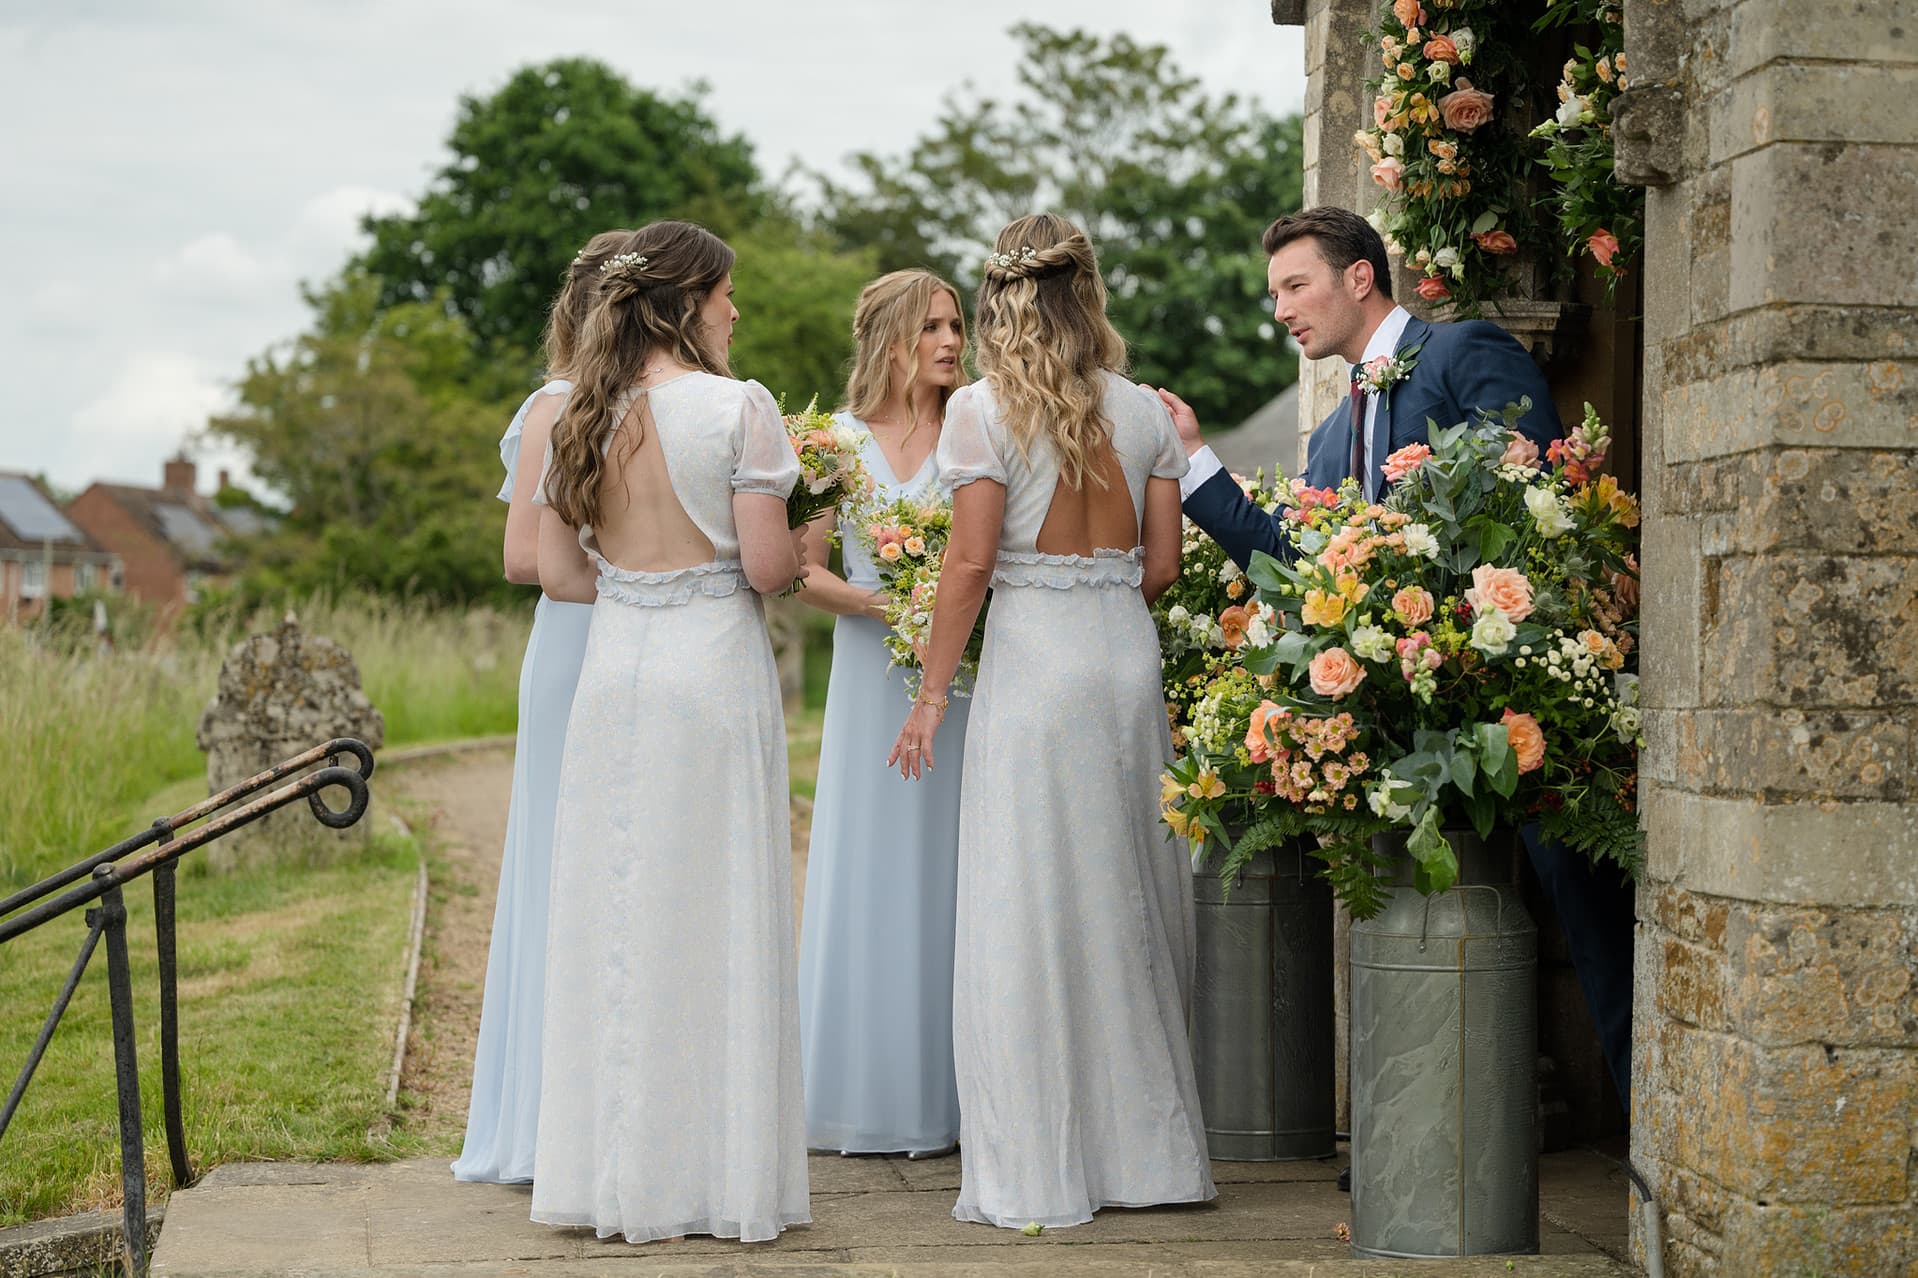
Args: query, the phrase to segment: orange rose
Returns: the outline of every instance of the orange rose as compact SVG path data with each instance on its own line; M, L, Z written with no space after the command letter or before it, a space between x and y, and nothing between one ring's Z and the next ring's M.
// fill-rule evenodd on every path
M1415 627L1423 624L1433 616L1435 605L1433 596L1422 587L1408 587L1396 592L1392 602L1394 611L1406 625Z
M1514 624L1529 616L1533 608L1533 593L1530 581L1518 570L1482 564L1473 569L1473 587L1465 592L1465 599L1477 613L1495 608Z
M1535 770L1542 766L1545 749L1545 739L1534 717L1528 714L1515 713L1508 707L1504 712L1501 722L1507 727L1509 742L1517 757L1518 770L1522 774Z
M1443 278L1435 275L1429 275L1420 279L1415 290L1421 298L1431 301L1439 301L1450 297L1450 290Z
M1500 459L1501 464L1518 465L1537 469L1539 452L1536 444L1524 435L1513 432Z
M1266 699L1252 713L1244 742L1249 754L1250 761L1254 763L1264 763L1271 757L1270 746L1265 734L1266 722L1273 717L1282 717L1284 713L1276 703Z
M1425 43L1423 50L1424 55L1428 60L1457 65L1461 60L1459 52L1453 40L1447 35L1437 35Z
M1336 699L1344 697L1356 689L1365 677L1365 669L1344 647L1332 647L1313 657L1309 667L1310 685L1315 693Z
M1437 100L1436 106L1446 127L1459 132L1472 132L1492 120L1494 97L1471 86L1469 80L1460 79L1455 89Z
M1588 239L1588 249L1600 267L1610 267L1614 255L1619 251L1619 242L1612 234L1601 228Z
M1235 650L1243 645L1250 622L1250 615L1245 607L1234 605L1223 610L1219 618L1219 624L1228 647Z
M1394 0L1393 7L1393 13L1402 26L1409 27L1417 25L1421 18L1421 11L1417 0Z
M1491 254L1501 255L1515 253L1517 249L1517 241L1508 231L1496 229L1486 232L1474 233L1472 237L1482 250Z

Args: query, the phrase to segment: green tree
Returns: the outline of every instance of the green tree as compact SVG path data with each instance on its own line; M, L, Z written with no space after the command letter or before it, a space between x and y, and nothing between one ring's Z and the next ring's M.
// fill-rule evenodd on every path
M1281 349L1264 308L1264 262L1257 240L1267 222L1301 204L1303 152L1298 118L1276 119L1232 95L1210 96L1179 70L1164 46L1022 23L1012 31L1021 48L1018 94L1004 101L967 92L948 99L932 129L904 156L853 155L854 181L822 180L822 224L841 244L873 247L881 269L930 264L970 287L998 229L1014 217L1050 207L1072 218L1092 234L1111 287L1111 317L1132 344L1134 372L1142 379L1179 388L1206 421L1226 425L1244 418L1296 378L1296 362Z
M380 281L356 269L324 289L306 292L315 320L307 333L250 361L236 412L209 421L206 434L245 449L260 481L290 504L276 528L246 543L249 596L320 588L414 595L448 603L508 597L500 566L501 507L490 499L501 478L493 443L505 424L501 406L476 401L462 389L473 364L472 341L464 322L437 300L380 307Z
M783 219L766 224L736 239L735 300L742 317L735 330L731 364L736 375L759 380L796 412L816 394L822 407L839 404L852 354L852 316L859 292L876 274L877 254L870 250L834 251L831 244Z
M602 230L672 217L697 220L725 235L756 222L770 201L745 138L724 135L704 109L699 91L673 98L634 86L606 65L589 59L564 59L521 69L490 97L463 97L449 144L451 155L413 213L367 219L373 242L360 263L380 280L384 306L444 298L495 363L521 361L536 369L538 344L551 296L577 247Z

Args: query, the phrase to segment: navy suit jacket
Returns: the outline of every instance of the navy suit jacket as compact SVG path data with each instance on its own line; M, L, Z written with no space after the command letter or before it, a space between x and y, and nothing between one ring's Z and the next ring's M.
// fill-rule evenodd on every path
M1563 432L1545 377L1522 345L1500 327L1482 320L1432 324L1413 316L1398 341L1396 354L1419 346L1410 375L1390 389L1371 426L1367 455L1371 466L1380 467L1388 455L1410 444L1429 442L1428 420L1443 429L1470 420L1477 409L1496 413L1526 397L1532 405L1519 422L1519 430L1543 449ZM1257 549L1281 557L1278 522L1250 502L1228 472L1221 471L1206 481L1184 503L1184 512L1243 568ZM1334 488L1352 473L1353 436L1348 402L1342 402L1310 435L1304 479L1315 488Z

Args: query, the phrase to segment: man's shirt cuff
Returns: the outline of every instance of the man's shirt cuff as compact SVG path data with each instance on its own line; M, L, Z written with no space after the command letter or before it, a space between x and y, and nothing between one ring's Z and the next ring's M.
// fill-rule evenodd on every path
M1182 502L1189 499L1198 489L1214 475L1224 469L1223 465L1209 446L1203 446L1189 457L1189 471L1179 479Z

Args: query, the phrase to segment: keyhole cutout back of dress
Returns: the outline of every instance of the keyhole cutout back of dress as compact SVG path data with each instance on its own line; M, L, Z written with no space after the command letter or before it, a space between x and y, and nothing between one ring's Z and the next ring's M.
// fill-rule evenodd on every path
M601 524L592 530L599 553L607 562L621 568L645 572L667 572L709 563L716 557L713 542L690 517L675 490L648 394L637 394L614 432L607 451L611 465L601 485Z
M1096 550L1131 551L1139 546L1139 519L1128 490L1125 472L1109 437L1090 452L1081 488L1072 488L1061 473L1034 545L1041 554L1091 557ZM1104 487L1093 478L1095 474L1104 479Z

